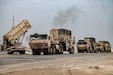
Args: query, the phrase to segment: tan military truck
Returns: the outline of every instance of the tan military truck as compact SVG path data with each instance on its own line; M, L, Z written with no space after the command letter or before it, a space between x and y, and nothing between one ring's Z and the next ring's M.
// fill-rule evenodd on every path
M95 43L94 47L95 51L95 53L100 53L104 52L104 47L99 43Z
M85 53L83 52L90 53L94 53L95 52L94 45L96 41L95 42L95 38L91 37L85 37L84 40L79 40L77 43L78 54L79 53Z
M93 37L85 37L84 40L88 43L89 47L89 52L91 53L95 53L94 44L96 43L96 39Z
M50 32L50 37L51 45L50 49L52 49L52 52L54 48L55 50L56 51L52 53L61 53L62 55L63 51L67 51L71 54L74 54L74 51L75 47L74 49L75 42L75 38L73 37L72 39L72 34L71 30L63 29L52 29Z
M50 40L48 35L46 34L41 34L35 33L32 35L30 35L29 39L29 43L30 47L32 50L32 54L35 55L40 55L40 54L42 51L44 55L45 55L49 54L50 50L49 52L50 44Z
M23 39L25 35L25 34L30 27L31 29L31 26L29 22L27 21L29 20L23 20L22 22L13 28L6 34L3 36L3 39L2 50L7 51L8 54L13 54L13 52L19 52L21 54L25 54L25 46L21 46L22 44ZM20 37L23 36L22 38ZM21 38L21 39L20 40L20 38Z
M72 39L72 34L70 30L64 29L54 29L50 30L50 35L49 36L46 34L38 34L30 35L30 37L29 44L32 50L34 56L35 55L39 55L42 51L45 55L48 54L63 54L63 51L67 51L71 54L74 54L74 49L75 41L76 40ZM39 39L41 38L39 37L45 37L43 38Z
M103 52L109 52L110 54L111 50L111 46L109 42L107 41L99 41L95 47L95 51L98 52L102 53Z
M89 48L89 46L86 41L82 40L79 40L77 43L78 54L79 53L87 53Z

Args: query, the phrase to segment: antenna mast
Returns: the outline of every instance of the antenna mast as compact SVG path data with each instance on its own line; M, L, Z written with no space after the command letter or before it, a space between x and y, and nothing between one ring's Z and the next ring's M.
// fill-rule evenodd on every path
M12 30L14 27L14 4L13 7L13 21Z

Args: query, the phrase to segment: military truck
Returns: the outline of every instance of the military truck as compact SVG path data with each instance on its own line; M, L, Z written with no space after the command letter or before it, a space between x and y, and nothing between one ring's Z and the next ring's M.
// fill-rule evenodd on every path
M32 35L30 35L29 39L29 43L30 47L32 50L32 54L35 55L40 55L41 53L42 51L44 55L50 54L48 53L50 52L48 48L50 47L50 43L49 36L46 34L41 34L35 33Z
M93 37L85 37L84 40L88 43L89 47L89 51L87 52L94 53L95 52L94 45L96 42L95 38Z
M94 45L96 41L95 42L95 38L91 37L85 37L84 40L79 40L77 43L78 54L79 53L85 53L83 52L90 53L94 53L95 52Z
M3 48L1 50L7 51L8 54L13 54L13 52L19 52L21 54L25 54L25 46L21 46L22 44L23 38L24 38L25 34L30 27L31 29L31 26L29 22L27 21L29 20L23 20L22 22L13 28L6 34L3 36L3 43L1 48ZM22 35L23 37L22 38L21 37ZM21 39L21 40L20 41L20 37Z
M79 53L81 53L88 52L89 46L86 41L82 40L79 40L77 43L78 54Z
M72 34L70 30L64 29L54 29L50 30L50 35L44 34L38 34L30 35L30 38L29 43L30 47L32 50L33 55L40 55L40 54L42 51L45 55L50 54L63 54L63 51L67 51L71 54L74 54L74 49L75 41L76 40L72 39Z
M110 54L111 50L111 46L109 42L107 41L99 41L95 46L95 51L98 52L102 53L103 52L109 52Z

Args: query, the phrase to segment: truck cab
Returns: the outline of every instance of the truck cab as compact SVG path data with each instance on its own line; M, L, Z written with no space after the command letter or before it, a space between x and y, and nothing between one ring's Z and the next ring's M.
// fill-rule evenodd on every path
M48 54L48 50L50 45L49 36L46 34L40 34L34 33L36 34L30 35L29 42L30 48L32 49L33 55L40 55L40 54L42 51L45 55Z
M91 37L85 37L84 40L79 40L77 43L77 48L79 53L85 53L83 52L94 53L95 52L94 45L96 41L95 42L95 38Z
M71 54L74 54L74 45L75 45L74 41L71 36L72 36L71 31L66 29L52 29L51 28L50 33L49 35L45 34L40 34L36 33L32 35L30 35L29 43L30 47L32 50L32 54L35 55L40 55L40 54L42 51L44 55L49 54L63 54L63 51L67 51Z
M111 46L109 42L107 41L99 41L98 43L104 48L104 52L111 52Z
M88 43L87 42L83 40L79 40L77 43L78 54L79 53L81 53L88 52L89 46L88 48Z

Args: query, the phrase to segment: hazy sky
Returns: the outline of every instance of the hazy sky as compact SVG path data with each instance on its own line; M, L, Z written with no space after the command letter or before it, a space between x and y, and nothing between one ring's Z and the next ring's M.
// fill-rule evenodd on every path
M12 27L13 11L13 7L14 7L15 25L15 26L23 20L26 19L31 23L32 27L26 34L23 44L26 45L28 45L28 41L26 41L26 37L34 33L48 33L49 35L49 30L52 28L66 28L72 30L73 36L75 36L77 41L84 38L85 37L95 37L97 41L102 40L106 40L110 42L113 48L113 9L113 0L0 0L0 40L2 40L2 36L9 31Z

